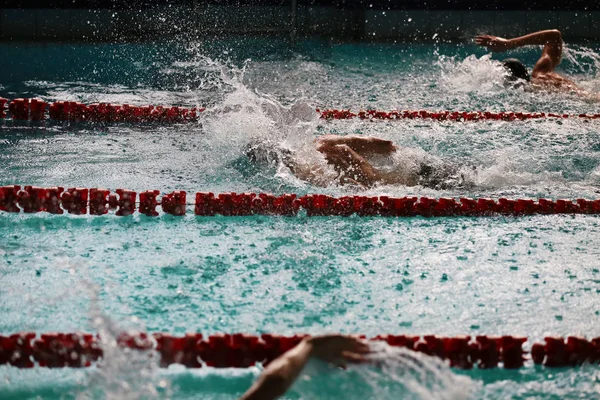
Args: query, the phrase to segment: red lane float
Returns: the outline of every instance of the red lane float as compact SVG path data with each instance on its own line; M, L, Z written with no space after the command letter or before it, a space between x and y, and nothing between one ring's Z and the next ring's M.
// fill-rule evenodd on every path
M50 104L38 99L26 99L21 98L10 101L8 109L13 120L26 121L39 121L44 119L47 111L50 119L58 121L85 122L143 122L176 123L189 122L197 120L199 113L203 112L205 108L166 107L160 106L137 106L125 104L120 105L105 103L100 103L87 105L79 102L59 101ZM8 100L0 97L0 118L7 118L4 107Z
M158 123L179 123L196 121L199 115L206 108L190 108L171 106L155 106L151 105L139 106L124 104L96 103L87 105L79 102L59 101L50 104L38 99L30 99L20 98L9 101L0 97L0 118L6 118L5 106L8 102L9 113L12 119L22 121L39 121L44 119L47 110L50 119L58 121L85 122L118 122L141 123L153 122ZM321 118L329 120L335 119L340 120L351 119L376 120L427 119L438 121L482 121L486 120L507 121L538 119L559 119L576 118L588 120L600 118L600 114L529 113L525 112L455 111L442 111L410 110L394 111L362 110L358 112L353 112L349 110L329 109L315 109Z
M341 120L358 118L364 120L389 120L412 119L429 119L439 121L456 121L460 122L469 121L481 121L485 120L508 121L538 119L546 118L561 119L573 118L590 119L596 119L600 118L600 114L569 114L543 113L501 112L475 111L476 112L443 111L411 110L395 111L388 112L375 110L359 111L357 114L349 110L327 109L323 110L317 109L322 119L333 120Z
M509 336L465 336L447 337L432 335L421 336L401 335L379 335L367 340L384 342L393 347L400 347L446 360L451 367L466 369L476 367L480 369L503 367L507 369L516 369L524 366L525 362L531 358L534 364L550 367L569 367L600 362L600 337L589 340L578 336L560 337L546 337L543 343L532 343L530 354L522 348L528 338ZM140 351L156 351L160 356L160 366L166 367L172 364L180 364L190 368L199 368L203 365L219 368L246 368L258 363L267 364L299 343L306 335L285 336L266 334L259 336L243 334L219 334L206 337L199 333L189 333L182 337L164 333L124 333L115 339L118 346ZM45 333L38 335L34 333L24 332L0 337L0 365L10 365L21 368L31 368L35 366L53 368L70 367L74 368L87 367L103 357L102 342L98 336L87 333Z
M425 217L506 215L515 216L542 214L600 214L600 200L579 199L575 201L560 199L555 201L547 199L528 199L448 198L407 197L397 198L386 196L344 196L339 198L322 194L310 194L299 197L294 194L275 195L263 193L225 193L197 192L195 196L194 213L199 216L231 216L270 215L293 216L303 209L308 216L349 216L355 214L359 216L404 217L421 216ZM66 211L71 214L86 214L95 215L105 215L110 210L116 210L115 215L126 216L137 212L150 216L160 215L156 208L160 205L163 213L179 216L185 215L187 210L187 192L175 191L163 195L159 200L160 190L141 191L137 202L137 192L118 188L113 194L108 189L94 188L69 188L57 187L45 188L13 185L0 187L0 210L15 213L22 211L26 213L47 212L53 214L62 214Z
M7 99L0 97L0 119L6 118L6 105L8 101Z

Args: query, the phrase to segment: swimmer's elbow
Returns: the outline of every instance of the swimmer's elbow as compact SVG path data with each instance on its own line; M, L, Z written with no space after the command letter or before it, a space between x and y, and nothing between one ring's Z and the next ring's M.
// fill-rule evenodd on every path
M549 32L551 36L552 41L560 43L563 41L562 34L558 29L552 29L554 30L550 30Z

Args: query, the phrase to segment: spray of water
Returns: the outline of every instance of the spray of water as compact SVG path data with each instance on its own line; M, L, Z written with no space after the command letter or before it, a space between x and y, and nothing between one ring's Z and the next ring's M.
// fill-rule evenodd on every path
M121 324L111 318L102 311L98 297L99 287L88 282L84 283L91 296L91 315L94 327L99 334L101 347L103 351L103 356L97 367L90 369L85 389L78 394L78 399L91 398L135 400L147 398L168 397L170 392L170 386L167 380L159 378L158 371L159 356L153 351L143 351L120 347L118 343L118 338L121 334L126 333ZM140 324L137 319L133 323ZM135 330L129 333L135 334Z
M590 92L595 93L600 92L600 78L598 78L597 74L600 69L600 55L591 49L584 46L573 45L565 46L563 48L563 63L566 68L576 74L577 82L582 88Z
M328 168L322 156L317 152L312 144L313 136L319 122L319 115L315 111L315 106L308 99L300 98L288 105L284 105L273 96L252 88L244 83L244 76L251 60L247 60L241 68L231 65L203 58L219 72L219 80L225 88L224 95L219 104L203 113L202 125L210 139L210 145L214 147L215 158L219 164L227 164L234 160L245 157L246 150L259 146L282 156L283 151L290 151L295 154L294 158L308 165L320 165L324 170ZM300 187L306 184L297 179L283 163L277 162L271 176L285 185Z
M319 363L310 363L292 389L292 394L298 394L303 399L336 398L356 399L361 398L384 399L396 399L427 400L431 399L448 400L464 400L474 398L475 392L481 387L481 383L473 380L466 376L457 374L440 360L405 349L392 347L384 343L370 343L373 353L369 355L370 363L351 367L346 371L340 371Z
M125 399L130 400L163 396L168 396L170 392L169 382L158 377L158 356L152 351L137 351L120 347L117 343L117 339L121 334L126 332L126 327L134 331L141 331L145 328L137 318L119 322L107 315L102 307L101 294L118 293L122 291L116 283L117 279L108 280L102 287L92 282L88 277L91 275L85 263L74 263L66 258L61 258L56 264L56 268L78 274L81 278L68 287L68 292L57 294L56 298L43 299L50 303L72 299L72 301L89 298L90 302L90 316L93 328L99 335L103 356L98 364L85 370L85 374L74 391L74 395L80 399ZM106 278L111 277L113 271L109 267L105 271Z
M472 398L479 384L464 376L455 374L450 368L437 358L431 357L402 348L391 347L384 343L375 343L370 346L374 352L370 357L377 367L360 370L365 379L366 383L372 386L375 392L387 386L384 382L393 382L397 387L398 393L389 393L389 398L398 398L400 392L402 398L415 399L428 399L455 400Z
M491 59L491 54L487 54L478 58L474 54L463 59L458 57L439 56L436 63L439 67L441 72L440 83L444 88L452 92L474 92L487 94L504 92L503 81L506 72L500 63Z
M565 60L569 67L573 68L582 73L589 75L595 75L600 68L600 55L589 48L584 46L570 44L570 45L563 45L563 63Z

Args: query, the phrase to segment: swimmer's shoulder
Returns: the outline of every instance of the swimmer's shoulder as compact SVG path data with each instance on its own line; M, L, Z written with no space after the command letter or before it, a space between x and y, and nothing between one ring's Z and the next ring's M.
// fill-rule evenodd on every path
M531 80L531 84L530 86L536 89L550 90L567 91L579 90L578 86L571 80L557 73L552 71L552 72L533 73Z

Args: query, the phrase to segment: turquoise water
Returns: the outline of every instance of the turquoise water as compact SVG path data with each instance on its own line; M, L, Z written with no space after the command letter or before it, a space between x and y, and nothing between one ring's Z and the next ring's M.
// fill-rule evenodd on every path
M22 331L100 331L112 333L131 328L180 334L185 332L316 333L323 332L441 334L521 334L539 341L546 334L599 336L600 222L595 216L538 216L518 218L342 218L218 217L72 216L1 214L0 219L0 334ZM202 191L255 191L346 194L357 192L353 188L311 186L293 177L285 168L255 169L243 159L243 147L253 140L281 142L316 163L323 162L309 145L315 136L326 133L374 135L396 141L410 157L477 167L469 176L471 186L440 191L419 187L376 187L365 192L376 195L483 196L597 198L600 179L600 124L581 120L467 123L322 121L311 110L322 108L431 109L597 113L598 106L574 97L504 90L498 65L480 50L466 45L370 45L305 42L293 52L283 42L251 40L237 41L85 45L0 45L0 97L39 96L47 100L208 106L209 111L197 124L162 126L61 124L50 122L34 126L3 121L0 130L0 183L118 188ZM410 368L390 355L385 368L359 368L343 373L314 364L290 394L290 398L600 398L598 367L550 370L529 365L520 371L451 371L430 360L423 361L435 371L428 380L420 368ZM0 398L150 398L155 397L233 399L248 387L259 370L157 370L154 360L110 350L105 366L82 371L0 368ZM595 50L573 45L569 46L561 68L589 90L600 90ZM526 50L516 55L533 64L537 50Z

